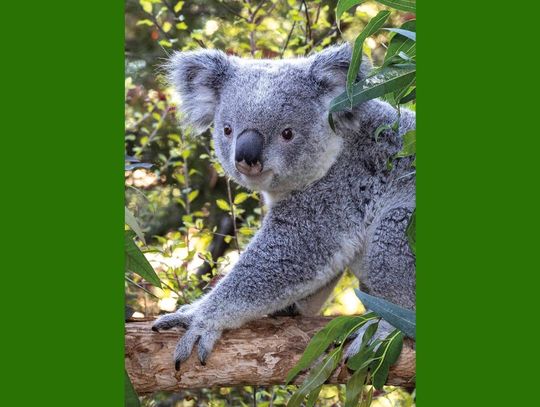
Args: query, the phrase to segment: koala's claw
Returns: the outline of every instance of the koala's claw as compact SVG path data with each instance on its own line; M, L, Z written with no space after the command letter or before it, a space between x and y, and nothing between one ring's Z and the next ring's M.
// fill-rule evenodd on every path
M175 364L175 370L178 371L180 370L180 361L176 361Z
M197 327L191 327L184 335L177 344L174 354L175 366L179 368L179 365L187 360L191 354L196 344L197 344L197 348L198 358L202 366L206 366L206 361L213 348L215 343L221 335L221 332L216 330L208 329L199 326Z
M153 326L151 327L152 331L159 333L159 329L155 326Z

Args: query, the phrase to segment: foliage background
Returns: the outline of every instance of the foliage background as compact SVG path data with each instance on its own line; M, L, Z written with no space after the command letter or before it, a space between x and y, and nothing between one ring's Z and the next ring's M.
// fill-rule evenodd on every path
M189 50L203 47L221 49L229 54L258 58L292 58L309 54L337 42L353 40L369 20L385 7L375 2L368 2L352 9L341 18L340 30L336 26L335 13L336 1L260 1L220 1L128 0L126 4L125 83L125 153L154 166L150 169L137 169L126 172L126 204L138 219L146 237L147 244L143 249L162 282L162 288L153 287L134 273L126 279L126 317L140 317L173 311L178 305L190 302L212 283L212 277L228 271L259 226L265 210L257 194L242 189L226 178L214 154L209 131L199 136L178 127L177 103L160 70L160 66L174 50ZM241 405L257 400L258 405L284 405L295 387L275 386L271 388L222 389L218 391L183 392L175 395L158 394L142 399L148 405ZM356 314L364 311L353 291L356 282L347 272L323 311L324 315ZM383 61L389 32L381 31L366 40L364 50L377 65ZM398 389L389 388L387 392L379 394L374 406L411 405L413 400ZM345 396L342 386L325 386L318 401L322 405L339 405ZM387 26L399 26L415 15L393 10ZM211 242L218 239L223 250L216 250Z

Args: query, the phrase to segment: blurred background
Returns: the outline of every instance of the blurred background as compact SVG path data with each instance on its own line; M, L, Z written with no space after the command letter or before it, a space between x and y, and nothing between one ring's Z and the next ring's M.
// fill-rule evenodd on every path
M126 154L152 166L125 171L126 205L136 217L145 236L146 245L140 247L163 283L161 289L152 286L135 274L126 277L126 319L143 318L173 311L180 305L191 302L211 286L216 278L229 270L260 225L266 210L257 194L243 189L227 179L215 156L209 130L200 136L178 127L179 115L171 90L164 81L160 66L173 51L203 48L215 48L238 56L260 58L291 58L308 55L334 43L353 40L369 20L385 7L373 2L364 3L345 14L339 30L335 22L336 1L257 0L223 1L127 0L125 4L125 144ZM295 386L249 387L185 391L174 394L158 393L143 398L143 406L253 406L283 406L293 391ZM324 315L358 314L364 311L353 290L359 283L347 272L324 309ZM412 406L412 398L401 389L389 388L377 396L373 406ZM365 50L376 66L384 56L388 32L381 31L365 41ZM325 386L316 405L323 406L343 406L344 386ZM392 10L389 25L395 27L416 16Z

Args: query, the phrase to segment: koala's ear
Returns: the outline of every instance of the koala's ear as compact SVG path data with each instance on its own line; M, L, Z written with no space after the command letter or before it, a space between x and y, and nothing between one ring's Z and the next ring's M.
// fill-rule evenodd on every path
M352 54L352 48L348 42L337 46L331 46L320 52L311 56L312 62L310 66L310 73L313 78L319 85L323 89L328 92L332 92L338 89L343 90L346 84L347 74ZM367 56L363 55L360 71L357 77L357 81L365 78L371 69L372 65Z
M173 85L181 101L181 109L185 115L185 122L201 132L211 125L220 96L220 92L232 69L231 59L224 53L216 50L199 50L197 51L177 52L172 55L164 67L166 71L168 82Z

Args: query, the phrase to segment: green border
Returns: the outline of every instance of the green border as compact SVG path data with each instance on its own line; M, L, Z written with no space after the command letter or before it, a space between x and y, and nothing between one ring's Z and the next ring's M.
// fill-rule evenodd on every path
M417 283L418 305L417 358L417 406L527 406L538 404L534 386L539 359L534 332L537 315L530 315L531 310L537 309L538 287L538 229L538 168L539 134L536 123L539 116L537 66L537 15L530 4L483 2L448 3L421 1L418 16L418 86Z
M87 2L8 2L2 5L2 130L1 145L2 177L2 276L3 373L1 405L118 406L123 404L124 377L123 366L124 303L123 298L123 125L124 69L123 54L124 28L123 1L101 1Z

